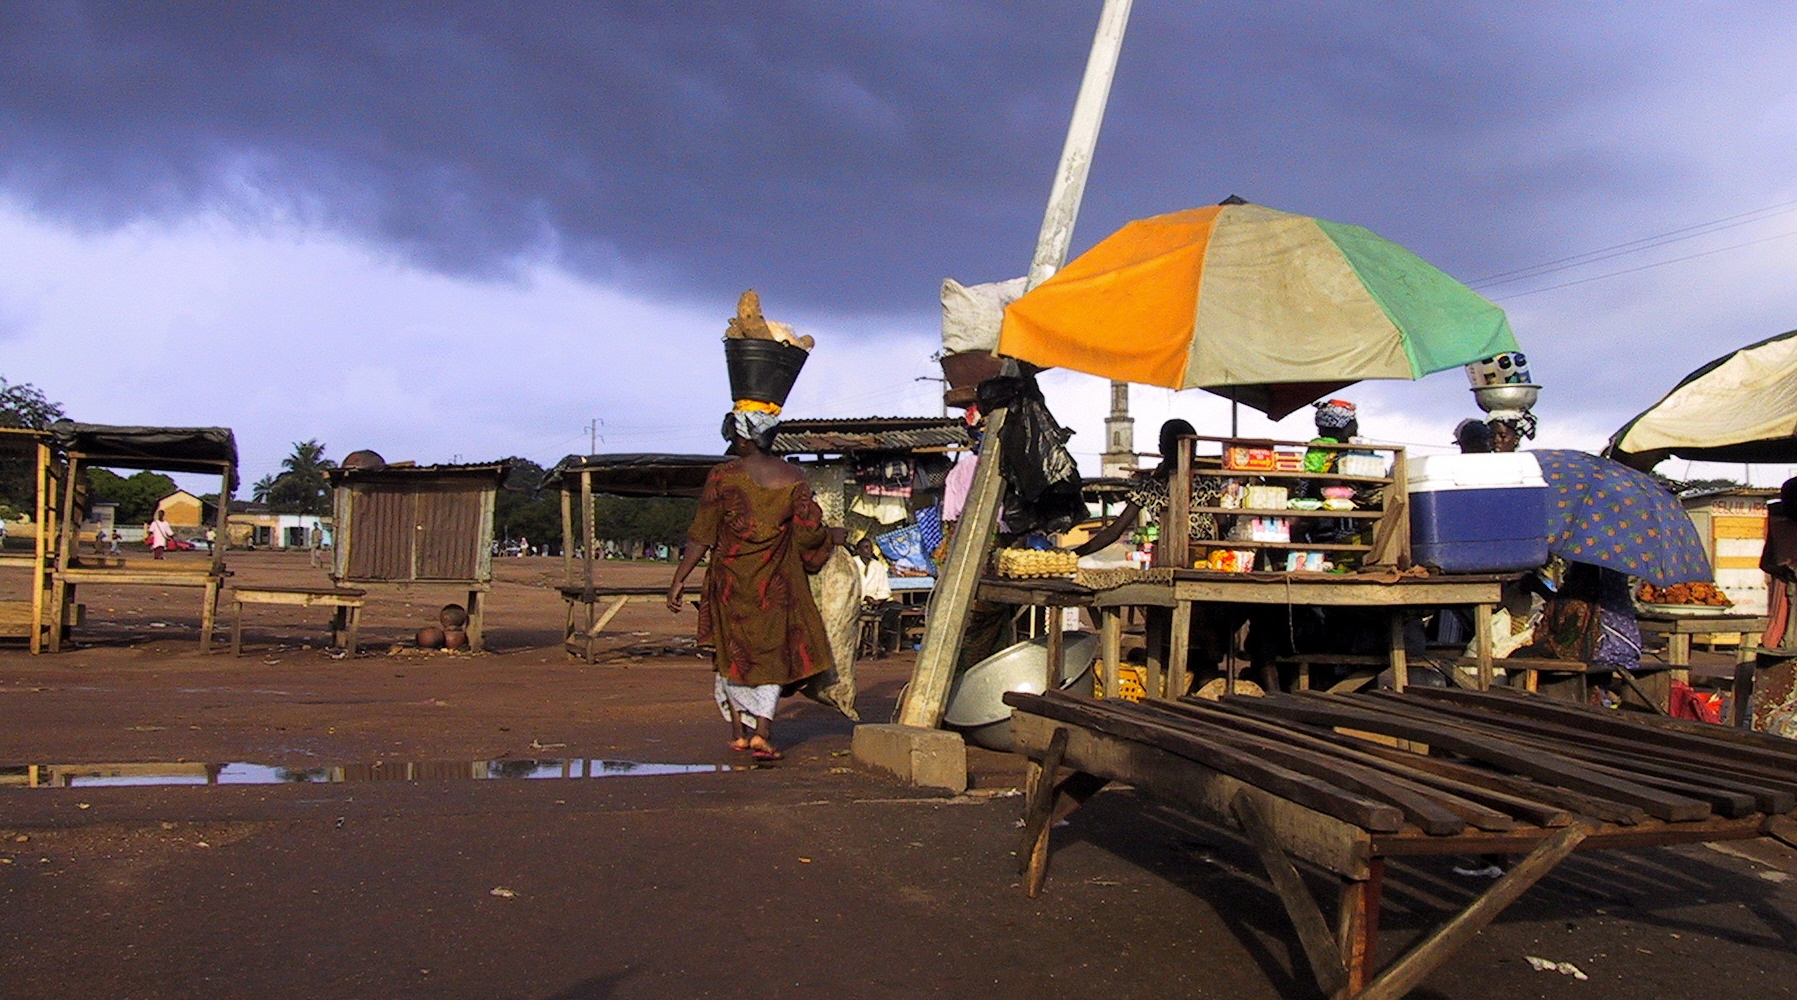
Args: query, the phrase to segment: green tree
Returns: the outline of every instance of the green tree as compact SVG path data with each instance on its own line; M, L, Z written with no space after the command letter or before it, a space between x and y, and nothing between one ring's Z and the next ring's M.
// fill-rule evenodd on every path
M559 491L545 492L542 488L546 472L540 465L528 459L514 456L508 460L513 466L495 500L494 522L496 539L505 540L526 538L534 545L559 545L561 530L559 500Z
M129 477L121 477L109 469L91 468L86 471L91 497L96 500L110 501L117 504L116 519L120 525L147 523L154 515L157 502L177 490L175 482L169 476L148 471L140 471Z
M41 390L28 383L12 383L0 376L0 427L46 429L52 422L64 418L64 412L60 404L50 401Z
M49 400L42 391L27 383L12 383L0 376L0 427L45 429L53 422L65 416L61 405ZM36 471L34 450L29 448L17 453L9 451L0 453L0 516L14 516L35 511Z
M252 487L252 498L266 503L277 513L326 515L331 512L329 486L326 471L335 467L334 462L324 457L325 445L314 439L295 443L293 453L282 461L283 472L272 477L266 476Z

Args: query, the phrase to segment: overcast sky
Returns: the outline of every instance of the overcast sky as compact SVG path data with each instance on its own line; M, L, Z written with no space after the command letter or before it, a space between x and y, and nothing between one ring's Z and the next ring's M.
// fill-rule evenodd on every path
M1098 0L688 3L7 3L0 17L0 377L37 384L82 421L234 427L249 482L272 470L296 439L432 462L522 455L546 463L588 446L587 420L602 419L600 451L714 451L727 393L718 338L742 288L758 288L767 311L820 341L787 411L796 417L936 413L939 282L1002 280L1026 269L1100 6ZM1702 362L1797 324L1797 73L1797 9L1786 3L1259 4L1137 0L1075 240L1076 253L1130 219L1241 196L1280 209L1371 227L1482 290L1506 309L1543 390L1541 444L1590 448ZM1473 408L1463 376L1449 371L1413 384L1367 383L1353 388L1368 436L1437 447ZM1105 383L1058 372L1044 380L1081 460L1096 472ZM1135 389L1141 448L1169 413L1226 431L1225 405L1201 393ZM1306 437L1303 413L1279 430Z

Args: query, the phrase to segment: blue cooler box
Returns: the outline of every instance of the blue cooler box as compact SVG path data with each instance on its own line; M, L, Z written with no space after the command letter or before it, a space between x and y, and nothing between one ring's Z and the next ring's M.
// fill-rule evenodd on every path
M1548 560L1547 533L1548 489L1534 456L1528 453L1448 454L1411 458L1408 467L1412 562L1450 573L1508 572L1537 568Z

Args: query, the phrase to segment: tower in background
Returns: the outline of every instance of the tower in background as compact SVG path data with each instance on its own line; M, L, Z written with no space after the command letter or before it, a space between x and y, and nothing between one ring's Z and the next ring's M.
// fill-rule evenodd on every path
M1111 410L1105 421L1106 449L1102 456L1101 474L1105 477L1120 477L1129 475L1137 467L1138 457L1135 451L1133 430L1134 420L1128 413L1129 397L1129 382L1113 381L1111 385Z

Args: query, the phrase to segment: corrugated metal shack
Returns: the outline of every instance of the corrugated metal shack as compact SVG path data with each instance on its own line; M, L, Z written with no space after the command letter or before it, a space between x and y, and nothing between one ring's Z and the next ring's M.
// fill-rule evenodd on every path
M415 585L466 587L470 649L482 649L483 596L490 588L495 495L512 467L508 461L478 464L419 466L393 463L376 468L336 468L329 471L337 536L331 577L340 585L409 587Z

